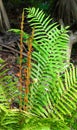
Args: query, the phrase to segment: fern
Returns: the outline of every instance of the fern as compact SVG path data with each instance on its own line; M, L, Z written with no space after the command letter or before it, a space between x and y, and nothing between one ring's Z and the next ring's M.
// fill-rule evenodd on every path
M45 13L41 10L40 12L39 8L37 9L36 10L33 6L33 8L27 8L28 16L27 17L31 27L33 27L34 25L35 29L35 39L39 42L41 42L45 40L47 41L49 38L49 40L53 38L52 37L54 36L54 32L55 33L57 37L58 34L57 35L57 31L60 31L58 32L59 34L60 32L62 30L58 30L58 28L56 27L60 26L55 22L56 23L52 23L52 19L48 16L46 19ZM53 35L51 35L52 33L53 31Z
M25 130L23 129L30 130L43 130L41 129L48 130L53 129L53 130L57 129L62 130L67 130L71 129L67 126L67 122L65 122L65 117L68 116L72 117L72 112L76 110L77 96L77 70L70 62L69 65L67 61L68 59L67 54L69 37L66 32L68 32L67 27L65 28L58 29L58 24L56 23L52 23L51 25L52 20L49 17L45 18L45 13L44 15L43 11L39 11L39 9L32 8L28 8L27 10L28 14L28 18L31 26L35 28L34 39L32 44L33 44L32 58L31 67L31 75L30 80L31 78L31 82L29 85L28 102L23 104L26 104L26 112L22 111L23 110L19 111L18 109L12 110L6 109L4 105L6 101L9 105L9 102L8 102L12 95L16 95L13 97L17 97L18 95L13 92L19 92L17 91L19 90L15 91L15 84L11 83L8 79L8 76L4 76L5 72L6 71L2 71L3 66L1 64L0 73L1 77L0 82L1 86L0 97L1 102L0 107L0 128L4 130L8 130L8 129L12 130L14 129L18 130L20 129ZM12 88L7 87L11 85L12 84ZM11 95L9 95L9 92L11 92Z
M31 28L33 25L35 28L35 39L40 42L44 41L44 38L46 40L52 37L50 37L51 29L52 27L56 28L58 25L55 24L57 23L50 24L50 23L52 19L49 19L49 15L46 19L45 17L45 13L41 10L40 12L38 7L38 9L32 8L28 8L27 10L28 14L28 18L30 23ZM53 29L52 30L53 32Z
M67 63L68 58L67 55L69 37L67 34L67 28L63 29L65 28L58 29L58 25L55 23L50 24L51 18L50 20L48 16L45 20L45 15L43 12L38 10L40 9L30 8L26 10L28 11L28 17L31 27L35 27L35 30L33 46L34 50L32 54L32 63L31 78L33 82L30 87L29 100L29 105L31 109L28 111L30 111L40 117L40 116L44 118L48 117L59 118L64 119L64 115L68 114L71 115L71 111L76 108L76 102L77 98L76 94L77 90L76 86L77 84L75 70L74 66ZM61 76L62 74L63 78ZM61 74L60 76L58 75ZM64 81L63 79L64 77Z
M6 75L6 73L8 70L9 69L5 69L6 64L5 64L3 60L0 65L0 102L1 104L5 104L9 105L7 104L11 105L12 104L12 100L13 102L17 96L18 97L19 92L17 88L17 81L14 80L12 76L8 75Z
M8 31L13 32L19 35L21 32L21 30L19 29L11 29ZM23 30L23 38L25 43L26 39L30 38L29 37L29 35L25 32Z
M0 122L0 130L2 127L2 130L15 130L13 129L19 130L23 128L24 126L25 120L27 117L27 113L25 114L24 112L20 112L18 109L10 110L10 111L7 109L3 109L3 105L2 108L0 104L0 110L2 110L2 112L0 112L0 114L4 113L2 117L1 115Z
M39 117L40 117L40 116L44 118L48 117L59 118L64 119L65 114L66 115L70 115L71 117L71 112L76 109L77 95L77 82L76 78L77 74L75 73L75 69L72 64L72 66L71 66L67 69L65 70L63 75L64 79L63 81L62 78L62 77L57 75L55 76L54 77L52 82L52 79L48 78L47 77L47 81L46 78L41 80L41 83L40 81L36 83L32 84L32 86L30 88L29 101L30 111L35 114Z
M38 76L38 80L40 75L42 77L43 72L41 72L44 71L48 68L50 68L49 72L50 71L52 71L52 70L61 72L67 65L67 61L68 59L67 55L68 45L68 40L69 42L68 38L69 38L67 34L67 29L61 28L59 31L58 27L59 26L55 23L50 24L51 19L48 16L45 20L45 13L44 15L43 11L39 11L39 9L36 10L35 8L30 8L32 9L28 9L28 16L31 27L35 27L34 39L37 40L33 43L33 47L36 51L32 53L32 60L37 63L35 64L37 65L33 64L32 65L32 69L33 67L32 74L32 78L37 78ZM42 71L40 70L42 69ZM39 43L41 44L38 44ZM34 70L36 71L33 71Z

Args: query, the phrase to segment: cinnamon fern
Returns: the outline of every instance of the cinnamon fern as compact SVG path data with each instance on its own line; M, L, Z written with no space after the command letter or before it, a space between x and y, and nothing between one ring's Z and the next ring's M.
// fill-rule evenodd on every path
M28 51L27 70L31 70L27 72L26 81L29 80L28 89L29 89L27 94L25 90L23 94L27 96L27 101L24 106L26 109L19 111L19 109L11 110L5 109L5 107L4 102L9 101L9 97L15 94L15 86L14 84L8 84L11 83L4 80L8 78L3 75L4 71L2 71L2 64L0 67L0 77L1 75L0 84L1 88L0 89L0 119L1 117L0 123L0 127L4 130L9 130L7 129L14 130L14 129L18 130L22 129L23 130L52 130L50 129L57 130L70 130L70 125L68 128L67 123L66 121L65 123L65 116L72 117L72 111L76 111L77 97L77 71L76 67L67 60L69 60L68 55L68 49L69 37L67 33L68 31L67 27L63 28L62 26L61 29L57 23L52 23L52 19L49 17L46 18L45 13L41 10L37 9L33 8L28 8L27 11L28 14L27 17L31 27L35 29L34 30L32 41L31 39L29 43L27 43L29 52ZM18 96L17 92L14 97ZM2 84L2 81L6 81L4 82ZM6 87L6 91L4 90ZM12 87L8 87L11 86L12 85ZM30 74L29 76L27 75ZM11 90L13 89L14 91ZM10 96L9 94L10 91ZM19 94L20 96L20 91Z

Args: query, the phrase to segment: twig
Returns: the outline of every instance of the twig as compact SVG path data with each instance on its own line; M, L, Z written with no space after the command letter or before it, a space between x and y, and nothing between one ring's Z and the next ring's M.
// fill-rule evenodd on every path
M0 46L4 47L13 51L19 54L20 54L20 51L16 50L13 48L7 45L5 45L1 43L0 42ZM23 52L22 51L22 55L27 57L27 54L26 54Z

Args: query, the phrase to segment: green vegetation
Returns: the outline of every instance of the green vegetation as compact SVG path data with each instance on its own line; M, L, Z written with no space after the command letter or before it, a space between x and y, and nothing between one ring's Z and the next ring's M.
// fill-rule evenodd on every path
M15 100L18 96L19 93L17 87L17 81L18 83L17 79L14 79L13 76L9 75L7 75L8 69L4 69L6 65L4 61L1 59L0 60L0 105L2 106L3 105L7 107L11 107L13 101L15 101Z
M67 33L68 32L68 28L63 28L62 26L59 30L59 25L56 23L52 23L52 19L49 18L49 15L46 19L45 14L42 10L41 10L33 8L28 8L27 10L28 14L27 17L31 27L34 28L34 33L33 42L28 44L32 44L33 48L32 52L31 53L31 73L30 77L31 81L29 86L28 101L24 103L26 107L26 109L24 112L23 108L20 112L19 108L11 109L10 108L9 101L10 99L14 102L17 97L19 101L19 99L18 96L22 95L21 91L17 90L17 81L12 81L12 77L9 78L9 76L5 76L6 70L2 71L2 69L4 65L0 64L0 77L1 75L0 82L0 129L3 130L70 130L72 129L77 130L76 122L77 118L75 115L76 111L77 98L77 71L73 64L67 62L68 60L67 54L68 48L69 37ZM20 31L16 31L16 33L23 33ZM19 102L19 106L20 106L20 102ZM29 68L30 66L26 67ZM16 30L11 30L14 31ZM28 36L30 35L25 35Z

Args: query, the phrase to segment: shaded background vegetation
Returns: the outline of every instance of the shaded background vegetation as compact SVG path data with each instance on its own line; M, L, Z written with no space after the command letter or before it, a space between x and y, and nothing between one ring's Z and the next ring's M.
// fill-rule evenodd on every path
M37 0L22 0L24 1L20 0L3 0L4 5L6 9L6 11L8 15L11 27L14 28L20 28L21 16L21 15L23 8L32 7L34 6L36 8L40 8L40 10L43 9L41 10L45 10L44 11L47 15L51 15L51 17L54 17L54 14L53 16L56 6L56 2L58 1L54 0L38 0L38 3ZM28 29L28 24L26 18L26 13L25 15L25 22L26 20L25 24L26 26L24 27L26 27L25 31L28 31L29 27Z
M76 14L77 10L76 8L77 6L77 0L67 0L69 1L65 0L37 0L39 1L35 0L22 0L24 1L20 0L3 0L7 13L9 17L11 26L14 27L19 27L20 20L22 9L23 11L23 8L29 7L33 7L33 6L37 8L38 6L41 9L43 9L47 15L50 14L52 18L53 16L54 18L54 22L55 20L60 21L58 20L62 19L65 25L70 25L72 30L75 30L76 32L77 28L77 12Z

